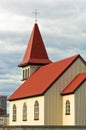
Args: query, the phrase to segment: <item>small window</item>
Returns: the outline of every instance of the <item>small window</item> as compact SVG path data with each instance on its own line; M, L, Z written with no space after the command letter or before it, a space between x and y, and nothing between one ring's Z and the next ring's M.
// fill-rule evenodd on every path
M28 67L28 72L27 77L29 77L29 69Z
M24 70L23 71L23 81L25 79Z
M26 78L26 70L23 70L23 79L21 80L25 80Z
M24 69L23 72L23 79L21 80L26 80L29 76L29 67L28 69Z
M35 101L34 108L34 120L39 120L39 105L38 101Z
M27 72L28 72L26 68L25 73L25 79L27 79Z
M16 121L17 110L16 109L16 105L14 103L13 108L13 121Z
M27 106L25 102L23 105L23 121L27 121Z
M66 115L70 115L70 101L68 99L66 102Z

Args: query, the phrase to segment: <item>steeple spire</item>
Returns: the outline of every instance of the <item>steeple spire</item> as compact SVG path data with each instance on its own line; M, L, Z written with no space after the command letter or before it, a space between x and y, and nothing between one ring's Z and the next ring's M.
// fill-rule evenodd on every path
M31 34L30 39L28 43L27 49L26 49L24 57L20 64L17 66L22 67L30 64L39 65L44 65L50 63L51 63L51 62L48 57L48 55L46 49L44 45L44 43L41 36L37 23L35 23L33 29L32 33Z

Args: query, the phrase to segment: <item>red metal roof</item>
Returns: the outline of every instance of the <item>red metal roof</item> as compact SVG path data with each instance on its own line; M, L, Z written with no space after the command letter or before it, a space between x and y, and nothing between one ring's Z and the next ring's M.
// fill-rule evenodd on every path
M85 72L83 73L82 73L76 76L70 84L63 90L61 94L63 95L67 94L74 93L79 86L85 81L86 81L86 72Z
M23 59L18 66L20 67L24 66L28 64L46 64L51 63L51 62L48 57L48 55L46 49L44 45L44 43L41 36L39 29L37 24L35 22L32 33L31 34L30 39L28 43L27 50L26 48L25 54Z
M59 78L66 70L79 56L80 58L80 55L76 55L74 56L73 56L69 58L53 63L51 63L47 65L41 67L26 80L14 93L10 96L8 100L13 100L23 98L34 96L40 95L44 94L45 90L46 92L52 84L53 82L54 84L55 80Z

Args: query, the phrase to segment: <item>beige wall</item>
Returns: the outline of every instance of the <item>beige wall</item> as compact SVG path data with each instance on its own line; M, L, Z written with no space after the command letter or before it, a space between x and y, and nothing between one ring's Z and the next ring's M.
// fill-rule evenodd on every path
M75 103L74 94L69 95L63 96L63 125L75 125ZM70 115L66 115L66 101L69 100L70 102Z
M10 102L10 114L9 125L44 125L44 97L42 96L39 97L31 98L19 100L13 101ZM39 120L34 120L34 104L36 100L39 102ZM24 101L27 105L27 121L22 121L22 113ZM13 104L15 104L17 108L17 121L15 122L12 121L12 110Z

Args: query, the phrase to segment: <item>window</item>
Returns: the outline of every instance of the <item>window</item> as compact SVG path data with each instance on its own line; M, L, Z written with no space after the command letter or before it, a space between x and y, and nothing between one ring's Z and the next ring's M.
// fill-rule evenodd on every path
M28 67L28 72L27 76L29 77L29 69Z
M34 120L39 120L39 105L38 101L35 101L34 108Z
M66 115L70 115L70 101L68 99L66 102Z
M17 113L16 105L14 103L13 108L13 121L16 121L16 117Z
M25 69L25 79L27 79L27 69Z
M23 71L23 81L25 77L24 73L24 69Z
M27 69L23 69L23 80L26 80L29 76L29 68Z
M27 121L27 106L25 102L23 105L23 121Z

